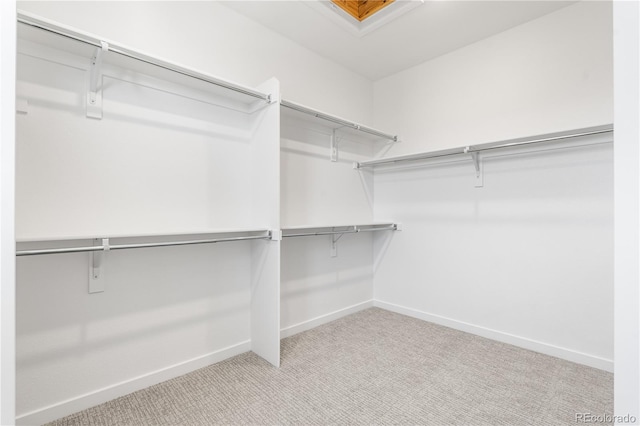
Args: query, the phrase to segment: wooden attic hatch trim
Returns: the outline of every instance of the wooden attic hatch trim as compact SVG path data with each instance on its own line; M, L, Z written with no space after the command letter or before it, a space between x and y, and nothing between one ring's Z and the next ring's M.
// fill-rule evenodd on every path
M330 0L335 4L348 13L356 19L361 22L395 1L396 0Z

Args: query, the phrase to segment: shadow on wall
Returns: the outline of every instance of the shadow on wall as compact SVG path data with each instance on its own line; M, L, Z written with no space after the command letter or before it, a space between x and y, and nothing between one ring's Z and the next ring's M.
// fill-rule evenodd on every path
M235 242L209 245L134 249L108 253L104 262L105 292L88 294L89 255L85 253L19 257L17 263L18 336L32 336L81 324L104 327L113 320L126 330L138 324L148 324L155 328L154 320L164 325L163 315L175 315L176 320L188 319L191 314L190 307L200 311L224 309L229 306L241 306L249 303L249 290L251 266L250 242ZM127 318L139 322L126 325Z

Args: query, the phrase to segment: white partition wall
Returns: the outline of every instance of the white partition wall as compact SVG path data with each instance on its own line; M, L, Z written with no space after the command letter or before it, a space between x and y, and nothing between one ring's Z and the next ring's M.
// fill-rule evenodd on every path
M15 23L16 4L14 0L0 2L0 424L13 424L15 417L15 306L15 249L14 226L14 176L15 164L14 160L15 146Z
M239 169L251 176L252 184L252 207L253 223L272 231L273 235L271 241L256 241L252 243L251 288L251 350L278 367L280 363L280 239L279 170L280 107L278 102L280 86L278 80L272 79L258 87L264 92L272 94L272 103L255 113L252 142L253 147L250 159L247 159L246 164L235 164Z

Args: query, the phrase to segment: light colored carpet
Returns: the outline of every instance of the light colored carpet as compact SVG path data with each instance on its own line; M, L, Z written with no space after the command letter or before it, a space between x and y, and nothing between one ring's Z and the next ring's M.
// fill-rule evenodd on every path
M385 424L437 425L576 425L576 413L613 414L613 378L612 374L375 308L372 308L283 340L281 368L276 369L252 353L247 353L58 420L50 425L264 425Z

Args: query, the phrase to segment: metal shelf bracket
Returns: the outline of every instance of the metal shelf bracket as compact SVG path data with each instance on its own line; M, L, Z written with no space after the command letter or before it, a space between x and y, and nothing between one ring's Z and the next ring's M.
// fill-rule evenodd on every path
M96 49L95 53L91 59L91 63L87 75L87 97L86 114L88 118L102 119L102 74L101 70L103 54L109 50L109 44L101 40L101 47Z
M282 241L282 230L270 230L268 236L269 234L269 239L272 241Z
M479 152L470 150L472 149L468 146L464 148L464 153L469 153L473 162L475 169L476 174L475 175L475 187L483 187L483 165L480 159Z
M102 251L91 252L90 255L89 282L89 294L104 292L104 283L105 279L103 266L104 266L105 255L110 249L109 238L105 238L103 239L94 239L94 242L97 247L101 242Z
M331 236L331 248L330 253L331 257L337 257L337 243L344 234L345 233L356 233L360 230L356 227L358 226L354 226L349 230L345 230L345 232L332 235Z
M336 131L340 129L334 129L333 128L331 137L330 156L330 160L333 162L337 162L339 157L339 145L341 141L341 139L338 135Z

